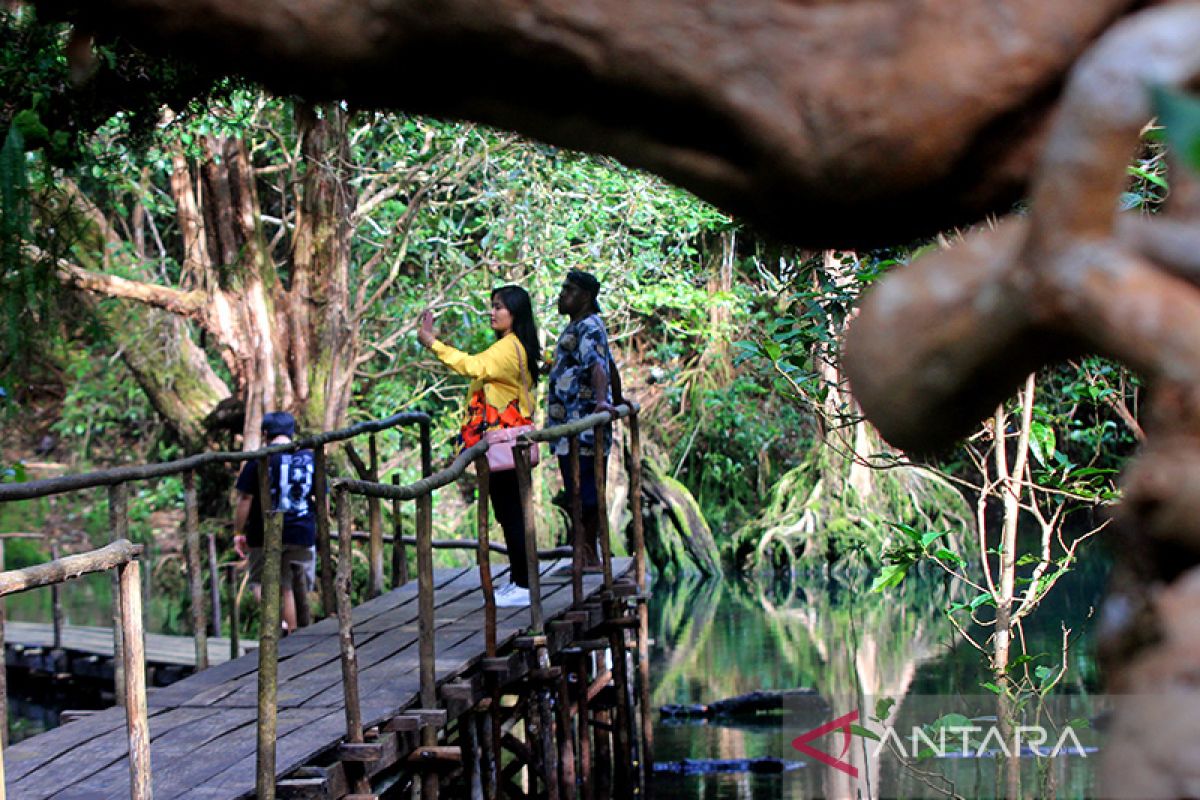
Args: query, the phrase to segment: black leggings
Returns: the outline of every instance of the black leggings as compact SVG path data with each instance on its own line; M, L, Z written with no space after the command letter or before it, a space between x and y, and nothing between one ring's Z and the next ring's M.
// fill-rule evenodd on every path
M492 472L489 477L489 493L494 515L502 528L511 566L511 581L522 588L528 588L529 584L524 522L517 480L516 470L508 470L501 472Z

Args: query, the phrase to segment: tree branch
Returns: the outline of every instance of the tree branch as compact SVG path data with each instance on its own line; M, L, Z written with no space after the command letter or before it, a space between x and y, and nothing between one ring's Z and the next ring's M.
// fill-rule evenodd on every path
M54 259L60 279L66 284L79 289L110 297L129 299L185 317L200 320L205 303L205 293L199 290L185 291L87 270L63 259ZM32 245L26 245L23 249L30 259L43 260L49 258L45 252Z
M829 0L819 3L770 0L553 3L542 0L444 0L434 4L412 0L315 0L300 5L288 0L94 0L88 3L37 0L34 4L89 27L263 82L278 94L298 93L313 100L344 98L358 107L389 107L498 125L562 146L608 153L636 166L650 169L784 237L841 246L906 240L1011 208L1034 164L1034 155L1065 71L1116 17L1144 5L1136 0L960 0L948 14L941 3L913 4L907 0ZM382 75L421 76L420 80L379 80ZM429 70L433 59L448 68Z

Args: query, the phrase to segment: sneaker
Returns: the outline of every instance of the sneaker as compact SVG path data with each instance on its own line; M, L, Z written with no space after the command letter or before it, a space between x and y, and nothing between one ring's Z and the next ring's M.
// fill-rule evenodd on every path
M495 594L495 602L497 607L515 607L528 606L530 602L528 589L512 584L507 584Z

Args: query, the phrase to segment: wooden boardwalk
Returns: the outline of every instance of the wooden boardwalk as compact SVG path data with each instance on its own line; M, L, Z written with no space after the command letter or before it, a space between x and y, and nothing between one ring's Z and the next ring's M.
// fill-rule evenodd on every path
M253 796L255 787L257 655L249 653L149 694L153 790L155 798L233 799ZM15 744L4 753L8 797L26 799L95 800L130 796L124 709L114 708ZM336 619L330 618L280 641L276 775L281 778L340 744L346 729ZM415 581L353 609L363 723L375 726L418 706L417 589ZM471 676L484 654L484 612L478 572L474 567L435 571L437 674L439 684ZM543 605L547 624L564 615L572 605L568 561L543 563ZM529 608L497 609L497 641L501 655L529 625ZM592 596L602 587L601 575L585 575L585 595ZM615 577L632 571L632 559L613 559ZM496 569L496 576L502 583L507 569Z
M148 665L160 664L190 667L195 667L195 645L192 636L146 634L146 661ZM114 651L112 628L103 627L65 625L62 632L62 649L111 659ZM38 623L7 620L4 624L4 639L6 646L13 648L49 650L54 644L53 626L48 623ZM207 637L209 665L217 665L230 660L230 640L222 637ZM243 654L257 647L257 641L243 640L238 643Z

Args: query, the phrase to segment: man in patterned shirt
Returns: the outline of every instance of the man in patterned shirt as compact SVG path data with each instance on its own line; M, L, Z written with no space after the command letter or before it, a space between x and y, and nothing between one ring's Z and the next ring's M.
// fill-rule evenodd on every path
M601 284L592 274L572 269L564 281L557 302L558 312L571 318L558 340L547 391L547 424L552 426L568 423L598 412L612 410L609 368L611 357L606 328L599 314L598 296ZM583 557L586 566L598 565L597 538L599 523L597 494L595 488L596 451L594 431L588 430L580 435L580 496L582 503L585 547ZM558 457L568 502L572 501L573 485L568 439L564 436L554 443L554 452ZM612 438L606 433L599 462L602 466Z

